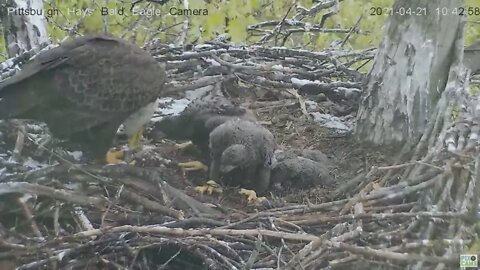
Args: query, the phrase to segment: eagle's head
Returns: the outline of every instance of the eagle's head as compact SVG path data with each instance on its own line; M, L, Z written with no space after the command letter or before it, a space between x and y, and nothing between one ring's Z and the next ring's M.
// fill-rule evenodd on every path
M220 163L220 172L226 174L237 168L241 168L247 164L251 158L250 152L248 150L246 146L239 144L235 144L230 146L225 150L223 152L221 156Z

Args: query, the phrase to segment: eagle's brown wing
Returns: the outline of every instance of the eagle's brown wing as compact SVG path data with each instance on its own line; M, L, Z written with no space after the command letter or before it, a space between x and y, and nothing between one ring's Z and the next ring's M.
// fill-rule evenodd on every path
M159 95L165 81L165 71L151 55L136 46L117 38L105 36L85 36L69 40L52 49L42 52L24 66L22 70L11 78L0 83L0 118L17 118L38 120L47 123L54 136L85 144L91 149L104 153L111 143L118 127L128 116L155 100Z

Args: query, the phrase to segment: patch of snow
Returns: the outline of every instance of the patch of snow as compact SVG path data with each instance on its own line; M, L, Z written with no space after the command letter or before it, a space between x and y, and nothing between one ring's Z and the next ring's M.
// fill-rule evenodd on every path
M58 261L62 261L65 255L67 255L67 251L70 251L70 249L66 249L68 250L63 250L59 253L57 255Z
M0 69L6 69L14 66L15 64L13 60L14 59L8 59L8 60L0 64Z
M4 163L7 165L15 165L19 164L16 160L15 161L11 155L5 155L6 159L4 159L5 161Z
M38 140L42 139L42 134L30 133L29 132L29 136L35 141L40 141Z
M203 49L211 49L212 47L212 45L208 44L198 44L200 45L196 45L195 48L196 50Z
M193 90L186 91L186 98L190 99L191 100L198 98L205 95L210 91L213 89L213 85L210 85L203 87Z
M28 124L26 125L28 129L35 132L39 132L43 131L43 129L41 125L39 124Z
M190 100L185 98L179 99L174 99L170 97L167 97L159 99L159 104L163 105L155 112L157 112L162 116L152 118L152 121L158 121L162 119L165 115L173 116L177 115L185 109L187 105L191 102Z
M348 115L344 117L338 117L327 114L325 114L317 112L315 112L311 113L314 118L314 121L318 122L321 125L325 127L333 129L340 133L347 133L353 131L355 124L354 117Z
M68 151L67 152L70 156L74 158L75 159L73 160L80 161L83 155L83 152L81 151L71 151L73 152Z
M156 117L151 117L153 118L149 121L154 122L158 122L162 120L163 118L163 116L158 116Z
M220 66L222 65L213 59L208 58L204 59L204 60L213 66Z
M312 24L308 23L305 23L304 28L308 33L312 28L313 27Z
M202 87L194 90L190 90L185 92L186 98L176 99L171 97L167 97L159 98L158 102L160 106L156 111L156 116L151 119L152 122L157 122L161 120L165 116L174 116L179 114L189 105L192 100L199 98L206 95L210 91L214 88L211 84L208 86Z
M352 88L338 87L333 91L343 93L344 96L349 99L359 97L361 94L361 90L357 88Z
M312 110L317 108L318 104L317 102L310 100L305 100L305 104L307 105L307 109L308 109Z
M32 159L33 158L28 157L26 161L23 164L25 167L35 169L42 168L46 166L46 164L43 164L37 161Z
M304 79L292 78L291 77L291 81L293 85L299 87L303 86L307 84L318 84L321 82L317 80L313 81Z
M356 88L352 88L338 87L335 91L341 90L342 91L348 95L348 94L355 93L359 93L361 92L360 89Z

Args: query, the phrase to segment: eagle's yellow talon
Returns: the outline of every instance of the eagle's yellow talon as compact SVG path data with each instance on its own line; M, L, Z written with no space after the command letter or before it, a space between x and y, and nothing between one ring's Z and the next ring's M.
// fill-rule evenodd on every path
M191 142L193 141L187 141L189 142L179 143L175 144L175 148L176 148L180 151L197 151L198 149L196 145Z
M195 191L202 194L207 193L210 195L214 192L217 193L221 194L223 193L223 189L221 188L219 184L212 180L208 180L203 186L199 186L195 187Z
M139 147L140 146L140 142L143 135L143 128L142 128L136 132L129 138L128 143L129 149L135 149Z
M241 188L239 192L239 194L247 196L247 199L248 203L252 203L257 204L262 202L266 200L266 198L264 197L257 197L257 195L255 191L254 190L250 190L242 188Z
M193 143L190 141L187 142L178 144L175 145L175 147L182 150L187 148L193 146Z
M123 162L124 152L120 150L120 151L115 150L111 149L106 154L106 163L109 164L118 164Z
M199 161L189 161L191 162L178 163L178 165L182 170L183 172L194 171L199 171L199 170L203 171L208 172L208 167L201 162Z

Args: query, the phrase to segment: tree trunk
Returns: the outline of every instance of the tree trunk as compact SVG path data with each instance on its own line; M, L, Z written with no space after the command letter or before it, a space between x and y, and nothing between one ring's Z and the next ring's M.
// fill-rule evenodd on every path
M366 85L357 117L356 135L359 140L373 143L377 145L398 145L406 143L416 143L425 131L437 102L446 85L454 49L454 44L461 19L461 16L453 14L454 9L461 6L462 0L441 0L437 1L423 0L400 0L395 2L390 19L386 27L386 33L377 53L374 64L366 80ZM411 15L403 14L409 10L416 13Z
M4 36L8 54L11 57L29 50L38 46L43 43L50 43L48 37L45 20L44 8L42 0L6 0L7 4L2 11L2 20L4 28ZM30 13L35 12L35 15L24 15L27 11Z

